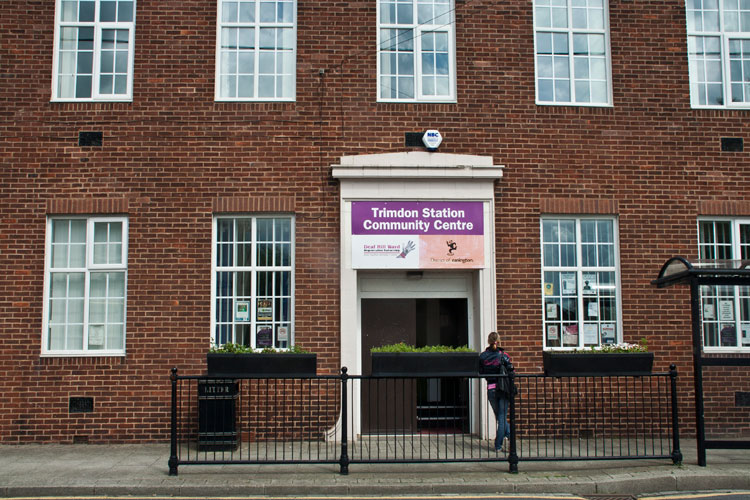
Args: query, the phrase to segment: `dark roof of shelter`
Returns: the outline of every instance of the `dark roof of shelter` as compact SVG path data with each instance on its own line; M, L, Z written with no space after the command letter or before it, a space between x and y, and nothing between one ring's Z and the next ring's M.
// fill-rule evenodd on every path
M750 285L750 260L698 260L691 262L685 258L677 256L671 258L662 266L657 279L650 282L660 288L682 283L688 283L696 279L699 284L730 285Z

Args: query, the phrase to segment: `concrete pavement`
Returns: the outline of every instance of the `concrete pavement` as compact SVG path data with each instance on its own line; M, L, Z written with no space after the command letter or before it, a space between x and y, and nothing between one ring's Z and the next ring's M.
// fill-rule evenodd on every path
M708 467L697 466L694 442L685 439L683 448L684 462L679 467L666 460L553 462L519 462L519 474L509 474L507 462L479 463L368 465L351 464L348 476L342 476L335 465L238 465L180 466L178 476L168 476L169 444L86 445L0 445L0 497L89 496L237 496L259 495L276 496L386 495L528 493L565 493L581 495L638 495L669 492L710 490L750 490L750 450L708 450Z

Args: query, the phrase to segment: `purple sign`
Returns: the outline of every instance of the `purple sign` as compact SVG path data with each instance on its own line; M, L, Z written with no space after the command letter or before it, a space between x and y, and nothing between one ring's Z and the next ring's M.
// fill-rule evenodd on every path
M448 201L444 202L382 201L352 201L352 235L396 235L400 234L417 235L483 235L483 202L466 202Z

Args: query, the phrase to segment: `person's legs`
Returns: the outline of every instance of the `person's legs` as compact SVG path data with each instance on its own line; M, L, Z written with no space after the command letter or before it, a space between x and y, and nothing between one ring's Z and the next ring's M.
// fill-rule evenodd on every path
M495 449L500 450L502 441L502 437L501 433L503 430L500 426L501 421L499 417L500 413L499 414L500 409L499 404L500 399L497 396L496 389L489 389L488 392L488 400L493 410L496 419L497 425L495 441Z
M497 419L497 439L495 442L495 448L497 448L497 442L502 443L500 450L508 454L508 440L510 437L510 424L508 424L508 406L510 406L510 401L501 395L497 400L497 405L499 416Z
M499 414L498 419L498 435L504 438L510 438L510 426L507 417L509 406L509 401L507 398L500 396L502 397L497 398L498 410L497 414Z

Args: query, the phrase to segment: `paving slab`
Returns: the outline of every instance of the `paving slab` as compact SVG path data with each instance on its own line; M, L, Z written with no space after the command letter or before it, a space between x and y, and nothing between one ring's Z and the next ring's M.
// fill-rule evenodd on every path
M526 494L634 495L703 490L750 490L750 450L709 450L707 467L698 467L694 451L682 449L685 457L682 465L673 465L670 460L580 461L519 462L519 474L509 474L507 462L390 464L350 464L348 476L339 474L339 466L334 464L296 465L182 465L177 476L168 476L169 445L165 444L85 445L37 445L0 445L0 497L91 496L249 496L370 496L374 494L402 495L493 494L505 493Z

